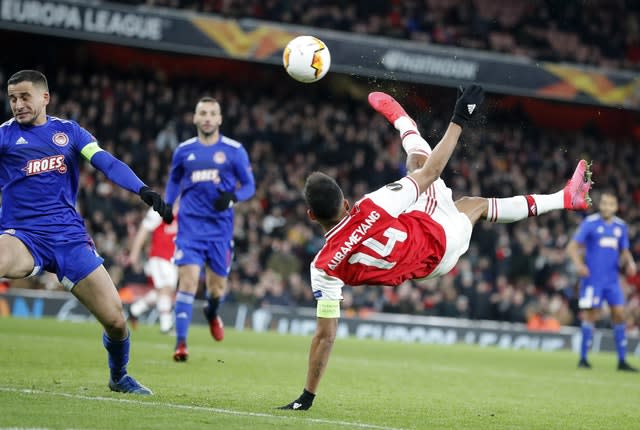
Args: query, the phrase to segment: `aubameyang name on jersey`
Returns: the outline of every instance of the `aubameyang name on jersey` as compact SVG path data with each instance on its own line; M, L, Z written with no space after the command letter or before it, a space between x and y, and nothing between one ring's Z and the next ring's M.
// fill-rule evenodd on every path
M191 181L195 183L196 182L213 182L217 184L220 183L219 170L217 169L205 169L201 170L196 170L192 172L191 177Z
M335 253L329 264L329 269L333 271L350 252L354 246L358 244L363 239L365 234L375 223L380 218L380 214L376 211L371 211L366 220L353 230L348 239L348 240L343 243L339 251Z
M65 158L64 155L59 154L59 155L50 156L39 159L31 160L28 161L26 166L21 170L25 171L28 176L44 173L57 170L60 173L64 173L67 171L67 167L64 162Z

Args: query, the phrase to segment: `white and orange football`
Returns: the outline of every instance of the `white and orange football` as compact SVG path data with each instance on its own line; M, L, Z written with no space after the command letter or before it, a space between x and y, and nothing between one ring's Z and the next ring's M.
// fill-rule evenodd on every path
M313 83L325 76L329 69L331 64L331 56L328 48L323 41L315 37L306 35L294 38L286 46L283 53L283 64L288 74L298 81L305 83Z

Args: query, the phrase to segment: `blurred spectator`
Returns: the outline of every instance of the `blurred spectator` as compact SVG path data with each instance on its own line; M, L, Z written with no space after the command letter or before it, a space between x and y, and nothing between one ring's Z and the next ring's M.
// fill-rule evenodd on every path
M295 1L281 0L262 1L258 0L116 0L121 3L193 10L239 19L252 18L365 34L407 39L429 43L500 52L547 61L562 62L574 62L612 68L640 68L640 3L633 0L609 0L569 1L545 0L533 2L525 0L436 0L347 2L340 0L299 0Z
M556 332L560 330L560 322L553 316L551 314L548 308L548 302L546 298L539 302L530 306L527 312L527 329L531 331Z

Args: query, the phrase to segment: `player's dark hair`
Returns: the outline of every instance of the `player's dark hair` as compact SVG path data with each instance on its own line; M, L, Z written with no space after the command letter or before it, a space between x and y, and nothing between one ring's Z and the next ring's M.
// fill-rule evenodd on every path
M307 205L318 219L323 220L333 220L339 215L344 199L343 192L333 178L321 172L314 172L307 177L303 193Z
M607 195L608 196L613 197L617 202L618 198L617 195L613 188L606 188L600 191L600 197Z
M47 80L44 74L38 71L34 70L22 70L13 74L7 81L7 85L14 85L23 82L30 82L43 88L47 91L49 91L48 84Z

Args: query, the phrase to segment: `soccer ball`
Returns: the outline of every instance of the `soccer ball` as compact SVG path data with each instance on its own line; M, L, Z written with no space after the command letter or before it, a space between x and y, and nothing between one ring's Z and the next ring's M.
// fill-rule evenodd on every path
M311 36L300 36L293 39L288 43L283 52L283 62L285 69L290 76L299 81L305 83L311 83L319 80L326 75L330 67L331 61L331 57L328 47L318 38Z

